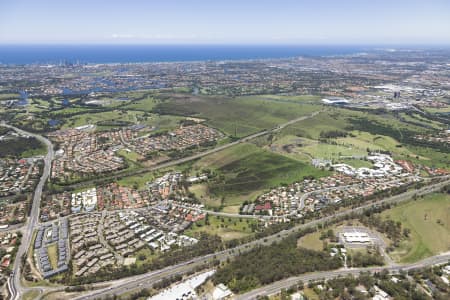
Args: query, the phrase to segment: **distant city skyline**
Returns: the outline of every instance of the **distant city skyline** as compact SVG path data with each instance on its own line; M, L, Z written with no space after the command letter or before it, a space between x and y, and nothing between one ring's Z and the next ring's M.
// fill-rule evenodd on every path
M188 0L143 1L134 0L122 1L89 0L64 1L0 0L0 44L275 44L392 44L396 45L409 44L421 44L450 45L450 1L440 0L430 0L426 1L410 0L387 1L349 0L344 1L326 0L311 1L297 0L280 0L276 1L258 0L247 0L210 1Z

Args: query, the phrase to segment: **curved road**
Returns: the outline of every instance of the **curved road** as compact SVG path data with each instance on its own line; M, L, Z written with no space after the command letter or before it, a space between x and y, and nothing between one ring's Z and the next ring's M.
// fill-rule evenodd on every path
M278 241L297 230L312 226L316 226L337 218L354 212L359 213L372 206L374 203L369 203L355 209L349 209L327 217L296 226L292 228L262 239L257 240L229 249L216 253L193 259L189 261L168 267L164 269L144 274L108 282L104 282L94 285L98 287L110 284L108 288L100 288L75 299L93 299L105 295L122 294L128 291L148 286L161 279L176 274L183 274L194 269L194 267L204 264L216 259L224 260L230 257L238 255L240 251L246 251L258 245L266 245ZM49 140L41 136L23 131L15 127L4 124L0 124L15 130L20 133L32 136L45 143L48 149L48 153L45 157L45 164L43 173L34 194L30 217L25 224L23 237L21 245L18 250L11 279L8 282L8 287L12 295L12 299L20 299L26 289L21 286L20 276L21 272L21 257L26 253L31 241L32 233L38 222L40 203L43 188L51 170L51 162L54 156L53 146ZM199 158L271 132L276 132L293 123L307 119L316 115L321 112L318 111L308 116L304 116L288 122L273 129L260 132L231 143L188 157L173 161L168 162L145 170L145 172L175 165ZM415 194L419 195L430 193L438 190L444 186L450 184L450 180L447 180L428 186L416 191L411 191L379 201L376 203L399 202L410 199Z
M34 228L38 222L41 197L43 189L51 170L51 165L54 155L53 145L50 141L42 136L24 131L16 127L1 123L0 125L12 129L21 134L31 136L36 138L47 146L47 153L44 159L44 169L42 175L34 193L30 216L23 228L23 235L21 243L18 249L14 263L12 275L8 282L8 287L11 294L11 299L20 299L24 291L23 287L21 285L21 264L23 255L26 255L28 248L30 245Z
M423 195L437 191L443 187L450 184L450 179L416 190L413 190L372 203L368 203L355 209L350 209L342 211L333 215L327 216L321 219L314 220L304 224L300 224L294 227L269 236L240 245L236 247L196 258L176 265L170 266L160 270L121 279L95 284L99 289L85 293L85 294L73 299L84 300L92 300L103 296L112 295L118 295L142 288L149 287L160 279L169 277L178 274L183 274L194 269L195 267L212 261L217 259L223 261L231 257L239 255L242 252L247 251L258 245L269 245L274 242L277 242L295 232L303 229L316 226L353 213L363 213L365 209L384 203L398 203L409 200L413 195ZM110 286L104 287L106 283ZM385 268L395 268L395 266ZM402 269L402 266L397 267ZM350 270L343 270L347 272Z
M131 176L141 174L148 172L153 171L177 165L197 159L220 151L231 147L236 145L270 133L274 133L279 131L288 126L297 122L303 121L307 119L312 118L319 114L323 110L319 110L309 115L303 116L289 121L274 128L262 131L242 138L233 142L228 143L203 152L201 152L191 156L165 162L158 164L154 166L144 168L131 172L124 174L118 174L107 176L102 177L102 179L108 178L113 179L118 176ZM90 185L97 179L86 181L65 186L67 188L78 188Z
M448 263L450 259L450 253L443 254L431 257L418 262L406 265L400 265L389 267L381 267L359 268L345 269L304 274L296 277L292 277L258 288L244 294L239 295L235 298L236 300L255 299L260 296L270 296L278 293L283 289L287 289L296 284L301 280L305 283L311 281L326 280L338 277L350 275L356 276L363 272L376 273L385 270L392 274L396 274L402 271L407 271L435 265L439 265Z
M8 288L11 294L11 299L20 299L25 290L21 285L21 258L26 254L31 242L33 231L39 220L39 215L40 203L43 189L51 171L51 163L54 157L54 151L52 143L43 136L28 132L13 126L7 124L1 120L0 126L6 127L12 129L21 134L34 137L43 143L47 146L47 153L44 159L44 168L43 173L33 195L32 207L29 218L22 229L23 233L21 244L17 252L12 274L8 281ZM316 116L321 111L317 111L309 115L300 117L289 121L270 130L265 130L243 138L238 140L192 156L160 164L156 166L137 171L136 174L151 171L176 165L203 157L210 154L220 151L238 144L272 132L278 131L291 124ZM91 182L86 182L85 185Z

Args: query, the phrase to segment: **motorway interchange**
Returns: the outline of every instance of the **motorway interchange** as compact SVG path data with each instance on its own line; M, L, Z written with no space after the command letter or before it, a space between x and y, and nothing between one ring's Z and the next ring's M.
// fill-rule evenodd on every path
M279 240L298 230L328 222L351 213L360 213L374 204L366 204L355 209L345 210L333 215L302 224L274 235L216 253L201 257L157 271L104 283L96 284L97 289L75 299L94 299L106 295L122 294L126 292L149 287L157 281L170 276L187 273L197 267L217 259L223 261L230 257L237 255L241 251L246 251L257 245L269 244ZM17 252L17 258L14 262L13 272L8 280L8 289L11 295L11 299L21 299L24 293L33 289L43 293L50 291L61 290L65 287L47 289L39 287L35 288L24 287L21 281L22 262L20 258L27 254L27 251L32 239L33 231L39 226L39 208L43 189L49 175L52 161L54 156L53 146L50 141L39 135L32 134L5 124L1 124L22 133L33 136L45 144L48 151L44 160L45 164L43 173L33 195L33 201L29 219L20 229L23 235L22 242ZM154 170L183 163L219 151L237 144L266 134L273 131L277 131L292 123L314 116L315 114L294 120L270 130L261 132L199 154L162 164L152 168ZM391 267L384 267L361 269L341 270L331 273L327 276L336 276L344 274L356 274L363 270L374 272L384 269L394 273L402 269L413 268L448 262L450 254L430 258L417 264ZM289 285L294 280L314 280L325 277L323 273L314 273L300 276L293 279L284 280L240 296L238 299L251 299L259 295L270 295ZM437 191L450 183L449 177L443 177L441 181L424 187L419 190L406 192L383 200L377 203L396 203L408 200L415 195L419 196Z

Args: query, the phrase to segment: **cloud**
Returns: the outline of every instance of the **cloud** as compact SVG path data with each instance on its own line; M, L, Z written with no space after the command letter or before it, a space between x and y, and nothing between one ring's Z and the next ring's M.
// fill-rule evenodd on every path
M191 40L199 38L197 37L199 36L193 34L189 35L184 35L162 34L142 34L138 35L132 34L121 34L115 33L111 35L112 40L113 39L119 40L122 39L127 40L131 39L138 40Z
M114 39L128 39L135 38L135 36L130 34L113 34L110 36Z

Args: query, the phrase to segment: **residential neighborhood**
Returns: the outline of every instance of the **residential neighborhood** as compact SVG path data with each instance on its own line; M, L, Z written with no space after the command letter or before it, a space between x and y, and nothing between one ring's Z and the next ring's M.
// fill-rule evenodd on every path
M183 126L171 132L151 135L152 129L145 126L133 126L118 130L112 130L104 132L97 132L92 124L69 129L61 130L49 133L49 137L57 144L56 158L52 163L52 169L51 178L60 180L65 179L74 179L89 175L116 171L127 167L124 157L117 152L121 149L126 152L133 152L144 157L149 153L156 151L180 151L190 147L204 145L216 141L223 136L220 132L201 124Z
M2 288L5 284L12 270L12 266L14 262L15 256L16 251L17 253L17 248L20 243L22 234L18 232L0 232L0 285Z
M306 179L301 182L297 182L289 185L276 188L258 197L254 203L247 203L241 207L241 214L266 214L272 216L282 216L291 215L302 217L307 213L317 211L329 205L337 204L345 200L362 199L370 197L377 193L413 184L422 180L420 176L408 172L408 165L403 164L404 167L394 162L390 156L378 154L368 156L368 160L373 162L373 168L355 168L346 164L336 164L332 166L336 172L336 174L318 179Z
M42 163L39 159L33 158L18 159L20 160L6 159L7 160L0 159L0 197L3 197L32 191L35 186L40 175L40 167Z

